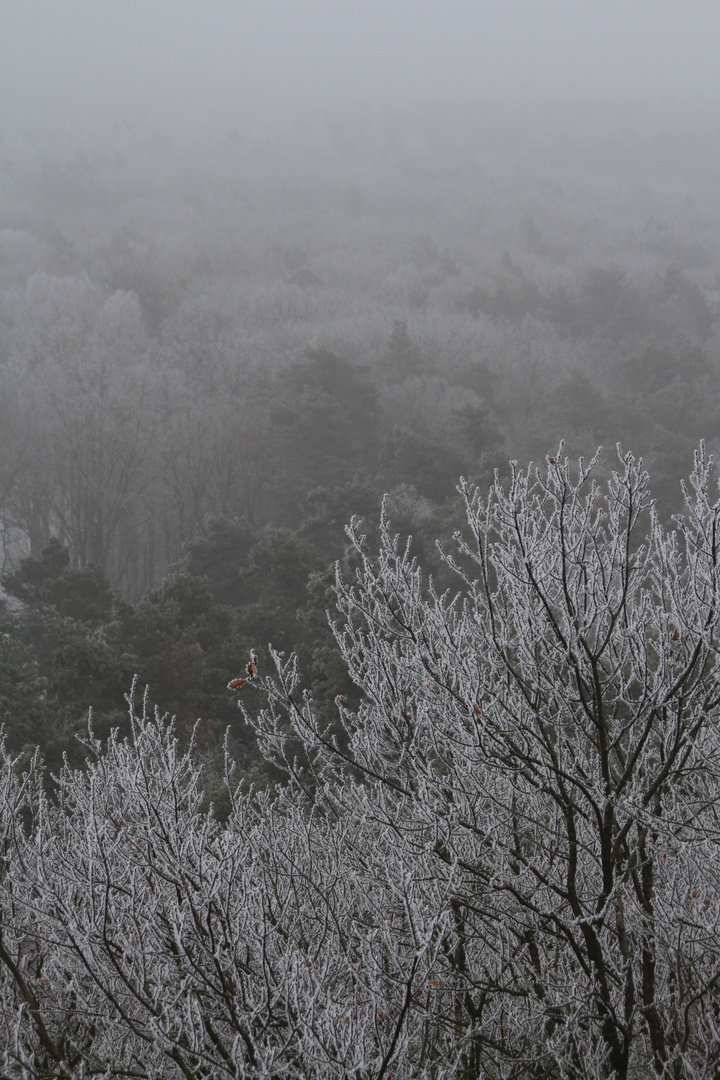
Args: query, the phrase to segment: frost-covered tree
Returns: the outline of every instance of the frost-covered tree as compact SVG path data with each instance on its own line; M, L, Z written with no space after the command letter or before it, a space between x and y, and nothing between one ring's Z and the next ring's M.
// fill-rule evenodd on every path
M355 582L338 581L339 639L348 666L365 697L357 714L340 707L345 734L337 739L316 724L311 703L297 698L293 664L284 667L265 719L265 747L294 768L284 715L311 762L312 799L342 820L370 821L416 882L431 882L449 920L441 944L429 1049L413 1048L416 1075L604 1077L720 1075L720 896L718 728L720 697L718 659L720 506L711 493L711 462L701 447L686 494L686 513L667 534L656 520L646 475L628 454L604 487L593 478L598 458L574 471L558 455L542 471L514 469L507 491L497 482L488 495L462 484L469 531L446 561L458 576L458 592L439 596L385 524L380 554L368 552L357 522L349 531L360 561ZM360 835L357 857L369 858Z
M113 735L103 750L90 733L86 772L63 769L56 800L47 796L37 762L21 777L7 758L1 780L0 949L0 1071L6 1078L126 1077L373 1077L386 1075L391 1060L406 1057L408 1012L414 995L429 992L442 936L438 929L442 883L420 882L411 870L390 873L386 838L368 863L357 860L357 843L362 832L369 851L376 845L376 826L309 813L290 792L254 797L232 789L231 812L222 824L201 807L200 771L189 752L181 754L171 726L146 711L132 717L133 737L126 742Z
M720 1075L720 854L718 738L719 505L711 494L711 462L701 447L674 533L663 532L655 517L645 474L629 455L603 485L596 459L574 470L558 455L541 470L514 468L507 489L498 480L488 495L462 484L468 525L446 567L457 575L458 591L439 596L383 521L380 552L369 551L357 521L350 528L358 568L353 582L337 578L338 642L363 699L356 713L338 700L339 724L326 731L299 683L295 662L276 655L276 675L258 675L252 660L240 692L267 756L286 767L289 782L273 794L252 795L228 781L232 810L222 823L203 807L202 774L161 719L134 714L131 740L88 741L89 768L61 773L56 797L47 794L37 762L21 777L7 759L1 779L0 972L2 1075L29 1080L40 1076L434 1078L594 1080L646 1076L694 1080ZM257 717L250 692L267 698Z

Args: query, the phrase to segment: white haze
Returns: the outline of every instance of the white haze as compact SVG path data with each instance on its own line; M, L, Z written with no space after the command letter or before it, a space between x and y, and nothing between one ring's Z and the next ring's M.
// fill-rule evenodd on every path
M340 108L358 102L397 106L408 102L474 100L519 102L596 100L668 103L720 98L720 64L716 61L720 33L720 4L715 0L311 0L0 0L0 89L3 125L16 118L65 127L123 118L149 119L182 110L190 117L233 118L235 122Z

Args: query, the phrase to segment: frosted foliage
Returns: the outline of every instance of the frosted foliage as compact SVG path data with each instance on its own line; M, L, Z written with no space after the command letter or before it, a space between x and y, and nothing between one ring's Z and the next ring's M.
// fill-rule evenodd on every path
M146 712L133 718L133 739L125 743L113 738L102 752L89 740L94 757L86 774L64 770L57 805L45 797L37 764L21 779L7 760L3 778L2 934L0 948L2 1075L15 1077L66 1076L218 1077L375 1075L406 1039L404 1022L413 985L426 986L439 948L443 886L418 881L411 868L396 880L382 849L366 862L358 858L357 843L374 844L374 826L325 820L298 807L289 796L253 799L234 791L231 817L221 825L200 809L199 771L179 749L170 726Z
M462 483L468 526L445 563L457 577L457 592L438 595L383 520L380 552L369 551L357 521L349 529L358 567L353 581L337 578L337 637L362 699L356 713L338 698L339 723L327 730L298 682L296 661L276 655L276 675L253 678L242 694L261 693L267 704L255 717L250 696L242 699L267 756L287 770L288 782L273 794L249 794L228 780L232 811L222 823L203 807L202 775L165 720L132 706L132 739L100 746L89 733L87 771L64 770L51 797L37 759L23 776L8 758L1 777L0 966L2 1076L22 1078L108 1076L158 1077L459 1078L589 1080L653 1076L689 1080L717 1076L720 1068L720 874L718 809L718 506L711 495L711 463L701 447L686 494L686 513L669 535L656 522L644 471L625 455L606 486L596 481L597 462L572 468L559 456L540 471L514 468L509 486L484 494Z
M385 524L379 555L368 551L357 522L349 532L361 561L355 582L338 581L339 642L364 701L356 715L342 708L344 742L319 729L310 706L295 705L292 668L284 669L265 736L267 751L291 757L280 717L284 708L310 759L324 801L341 815L377 821L393 853L423 881L443 882L446 923L437 968L441 987L432 1018L415 1013L418 1035L406 1061L407 1075L618 1077L634 1076L707 1077L720 1067L718 1017L720 862L718 855L718 505L711 496L710 463L701 447L676 532L664 534L655 517L646 474L626 455L606 488L594 481L597 460L574 471L558 456L542 471L514 469L508 491L497 483L488 495L461 484L469 528L446 561L459 577L459 594L438 596ZM433 1065L418 1048L430 1025ZM349 763L360 783L342 780ZM440 1032L454 1048L452 1066Z

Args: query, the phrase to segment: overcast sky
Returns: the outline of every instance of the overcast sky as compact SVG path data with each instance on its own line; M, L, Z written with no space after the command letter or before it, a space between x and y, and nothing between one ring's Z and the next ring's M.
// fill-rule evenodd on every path
M403 102L414 99L495 99L580 98L663 100L720 96L720 0L0 0L0 91L3 114L11 116L16 105L39 116L62 110L67 117L193 105L250 115L271 109L333 108L348 101Z

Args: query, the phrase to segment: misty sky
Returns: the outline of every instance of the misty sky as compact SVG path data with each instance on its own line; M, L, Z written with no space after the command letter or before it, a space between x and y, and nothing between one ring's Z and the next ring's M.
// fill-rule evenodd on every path
M0 91L3 113L10 117L19 105L25 114L101 115L174 106L207 108L242 113L335 106L358 101L402 103L409 100L581 98L661 100L720 96L720 0L0 0Z

